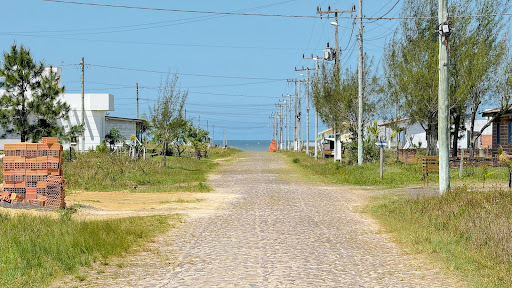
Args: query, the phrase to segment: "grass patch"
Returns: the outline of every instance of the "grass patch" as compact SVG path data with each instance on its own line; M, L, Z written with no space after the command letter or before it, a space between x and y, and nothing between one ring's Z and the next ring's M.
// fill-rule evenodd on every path
M286 156L293 167L297 168L304 176L310 180L339 184L365 186L378 186L388 188L394 188L412 185L419 185L423 183L422 176L422 165L419 163L409 163L395 162L393 158L389 158L384 164L384 177L380 180L379 171L380 164L377 162L366 163L361 166L342 163L335 163L332 158L316 160L303 153L283 152L282 154ZM459 179L459 170L454 168L450 170L451 181L454 185L471 184L482 188L482 180L485 169L480 167L465 167L463 177ZM507 168L501 167L493 168L487 168L487 174L491 173L485 178L485 187L490 187L495 184L500 183L508 183L508 175ZM437 174L432 174L429 179L430 183L434 184L438 183L438 178Z
M512 192L503 190L483 191L469 191L464 186L449 192L442 196L413 198L404 196L391 195L381 196L373 199L366 209L383 224L386 230L393 232L398 242L403 244L415 253L424 253L441 262L450 270L454 270L471 285L477 287L512 287Z
M225 149L215 148L208 151L209 158L199 160L187 156L179 157L167 157L167 167L163 166L163 156L151 157L144 159L132 159L124 155L92 152L78 153L77 158L73 162L66 161L64 165L64 177L67 181L66 189L71 191L75 190L88 191L115 191L128 190L132 192L174 192L178 191L189 192L207 192L212 190L206 183L207 174L220 165L213 160L230 157L241 151L234 149ZM3 182L3 173L0 179Z
M0 212L0 225L2 229L0 236L0 287L39 287L48 285L58 275L77 273L80 266L88 266L93 262L100 261L105 262L110 256L119 256L153 237L158 234L168 230L171 224L175 224L180 220L175 216L165 216L135 217L97 221L80 221L72 220L69 216L69 212L63 212L62 216L58 219L25 215L10 216ZM79 279L83 275L76 275Z

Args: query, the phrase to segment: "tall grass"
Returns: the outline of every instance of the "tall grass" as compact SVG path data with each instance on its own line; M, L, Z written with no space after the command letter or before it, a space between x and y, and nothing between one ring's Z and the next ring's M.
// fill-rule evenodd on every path
M77 158L70 162L67 158L63 168L67 191L79 190L92 191L110 191L129 190L133 192L172 192L177 191L204 192L212 190L206 184L207 174L219 165L214 159L230 157L241 151L234 149L225 149L215 148L208 151L208 158L199 160L193 157L167 157L167 167L163 166L162 156L152 157L148 156L146 160L140 159L132 159L128 156L115 154L94 152L78 153ZM3 182L3 173L0 179Z
M414 252L425 253L442 262L448 268L456 271L474 287L512 287L512 192L507 190L479 191L470 191L462 186L442 196L413 198L402 196L385 196L374 199L368 206L367 210L379 220L387 230L394 232L397 240L408 247Z
M0 226L3 230L0 234L0 287L40 287L49 284L56 275L75 273L80 266L87 266L96 261L103 261L109 257L121 255L130 249L167 230L171 223L177 223L178 218L169 216L136 217L97 221L75 221L65 215L59 219L24 215L10 216L0 213Z
M317 180L331 182L329 183L365 186L379 186L389 188L393 188L411 185L419 185L423 183L422 167L421 163L410 163L394 162L395 157L388 157L384 165L384 177L380 180L379 171L380 163L376 162L365 163L361 166L343 163L335 163L332 158L328 159L321 159L317 160L302 153L285 152L283 155L290 159L292 165L299 168L306 177L314 176ZM457 184L473 184L482 186L483 175L487 174L485 182L488 187L497 183L508 183L508 175L507 168L502 167L485 169L481 167L465 167L463 177L459 179L459 173L458 169L451 169L450 174L452 183ZM430 183L438 183L438 174L432 174L429 178Z

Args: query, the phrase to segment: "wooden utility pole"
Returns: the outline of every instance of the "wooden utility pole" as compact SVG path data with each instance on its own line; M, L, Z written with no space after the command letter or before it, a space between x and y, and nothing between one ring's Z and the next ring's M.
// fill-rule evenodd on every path
M136 83L136 118L139 119L139 90L138 83Z
M439 24L439 84L438 107L438 127L439 149L439 190L442 195L450 189L449 163L450 141L449 101L448 92L449 87L448 83L449 79L449 59L448 38L450 35L450 29L448 21L448 0L439 0L438 16Z
M82 60L80 64L81 66L81 109L81 124L83 128L81 146L81 152L85 152L85 124L85 97L84 76L85 66L84 57L82 57Z
M359 34L358 38L359 44L358 70L358 81L359 85L358 92L358 164L360 167L363 163L363 97L364 89L363 66L364 57L363 44L363 24L362 19L363 15L362 10L362 0L359 0L359 16L358 14L359 22Z

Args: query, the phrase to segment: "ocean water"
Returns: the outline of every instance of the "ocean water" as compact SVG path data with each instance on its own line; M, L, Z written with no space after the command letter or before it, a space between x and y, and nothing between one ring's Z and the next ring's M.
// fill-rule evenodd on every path
M227 143L229 147L233 147L246 152L267 152L269 148L271 141L272 140L228 140L228 143ZM222 144L222 140L216 140L213 142L217 145L221 146Z

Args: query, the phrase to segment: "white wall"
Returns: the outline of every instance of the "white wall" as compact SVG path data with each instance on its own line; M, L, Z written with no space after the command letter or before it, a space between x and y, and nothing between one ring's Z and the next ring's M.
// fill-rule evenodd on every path
M136 135L136 123L135 121L131 121L114 119L110 118L110 119L105 120L105 134L109 133L112 128L117 127L120 131L121 135L128 141L126 142L130 141L131 135Z

